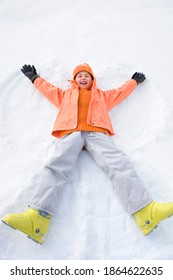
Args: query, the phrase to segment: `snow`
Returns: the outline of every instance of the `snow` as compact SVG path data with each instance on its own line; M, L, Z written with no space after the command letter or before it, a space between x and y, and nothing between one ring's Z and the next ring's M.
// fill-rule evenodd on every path
M14 213L26 210L38 182L44 165L53 153L56 139L51 136L51 131L57 111L55 107L46 100L21 73L20 69L23 64L34 64L41 76L59 87L66 88L73 69L79 63L86 62L90 64L97 78L97 86L104 89L116 88L130 78L135 71L143 71L147 78L145 82L137 87L133 94L111 111L111 117L116 133L112 140L127 153L142 180L155 201L173 201L173 190L172 186L173 176L172 168L173 156L173 128L172 121L173 113L172 84L173 62L173 48L172 25L173 2L169 0L126 0L122 1L112 0L82 0L62 0L29 0L0 0L1 62L0 99L0 211L1 218L8 213ZM42 259L67 260L148 260L173 259L173 251L170 245L173 241L173 219L166 219L157 229L147 236L143 236L131 216L126 213L114 192L110 181L95 163L86 151L82 151L75 167L70 174L70 182L59 195L56 215L52 219L50 229L44 245L40 246L30 240L23 234L0 223L0 260L38 260Z

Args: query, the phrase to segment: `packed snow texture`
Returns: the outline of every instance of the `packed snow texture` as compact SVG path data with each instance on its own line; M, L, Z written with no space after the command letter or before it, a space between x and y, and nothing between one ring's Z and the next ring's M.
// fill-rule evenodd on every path
M62 88L68 88L74 66L85 61L90 64L97 78L97 87L104 89L116 88L132 77L133 72L140 71L145 73L147 78L145 82L137 87L129 97L113 109L110 114L116 133L113 140L129 157L144 184L156 201L173 201L173 109L172 86L173 64L173 0L108 0L76 0L72 1L68 0L29 0L0 0L1 62L0 95L0 210L1 219L6 213L16 213L26 210L34 191L38 184L43 167L53 153L56 141L50 134L58 110L36 90L33 85L20 71L22 64L34 64L40 76ZM23 234L0 223L0 259L20 260L25 259L85 260L118 259L173 259L173 217L166 220L148 236L144 236L135 223L133 217L126 213L113 190L111 182L86 151L82 151L75 167L71 172L69 183L59 195L56 215L52 218L50 229L44 245L38 245L30 240Z

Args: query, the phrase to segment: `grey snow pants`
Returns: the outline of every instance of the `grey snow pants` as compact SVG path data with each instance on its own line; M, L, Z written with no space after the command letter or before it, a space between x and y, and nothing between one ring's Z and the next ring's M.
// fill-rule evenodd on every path
M109 177L120 200L125 209L129 214L133 214L144 207L152 201L152 200L147 190L138 177L133 166L126 155L116 147L110 136L99 132L86 132L76 131L57 140L54 156L47 164L44 168L43 171L40 184L37 189L32 199L30 206L35 209L45 211L52 215L56 212L57 207L59 191L61 189L67 184L69 171L74 167L83 146L85 146L87 150L95 161Z

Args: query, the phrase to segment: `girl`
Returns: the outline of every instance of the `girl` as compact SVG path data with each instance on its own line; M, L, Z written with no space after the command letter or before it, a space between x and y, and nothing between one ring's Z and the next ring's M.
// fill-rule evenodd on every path
M111 138L114 133L108 111L130 95L137 85L145 80L145 74L137 72L123 85L116 89L104 91L97 88L94 74L91 68L87 63L76 66L73 72L73 78L70 82L71 86L68 90L63 90L47 82L38 75L34 66L28 65L24 65L21 70L25 76L31 80L35 87L59 109L58 115L55 122L52 133L57 139L57 143L53 157L45 166L42 174L41 181L32 199L30 206L27 211L17 214L8 214L1 220L6 224L25 233L30 238L39 243L43 243L45 234L47 233L51 216L55 213L57 205L59 191L67 184L69 171L73 168L81 150L84 148L88 151L97 164L104 170L111 180L118 196L127 213L133 216L137 224L145 236L150 233L160 222L173 214L173 202L167 203L158 203L153 201L147 190L138 177L134 168L124 153L116 147Z

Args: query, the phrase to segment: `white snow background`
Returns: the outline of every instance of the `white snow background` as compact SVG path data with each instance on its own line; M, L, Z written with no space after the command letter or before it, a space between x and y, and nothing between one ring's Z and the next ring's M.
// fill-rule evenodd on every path
M142 180L155 201L173 201L173 90L172 86L173 74L173 0L73 0L29 0L0 0L0 32L1 36L0 53L0 213L1 219L5 214L20 212L26 210L32 195L39 182L40 175L43 167L54 151L56 139L51 136L52 127L58 110L36 90L33 85L20 71L23 64L34 64L41 77L60 87L65 88L69 86L67 80L71 78L73 68L80 63L86 62L90 64L97 78L97 87L104 89L110 89L118 87L131 77L134 72L141 71L145 73L147 78L145 82L137 87L130 96L111 111L111 117L116 133L112 140L127 153ZM111 182L86 151L82 151L75 167L70 174L70 182L59 195L56 215L52 218L49 232L44 245L38 245L30 240L23 234L0 223L0 259L9 260L41 259L68 260L145 259L173 259L173 217L161 223L159 227L148 236L143 236L132 217L126 213L113 190Z

